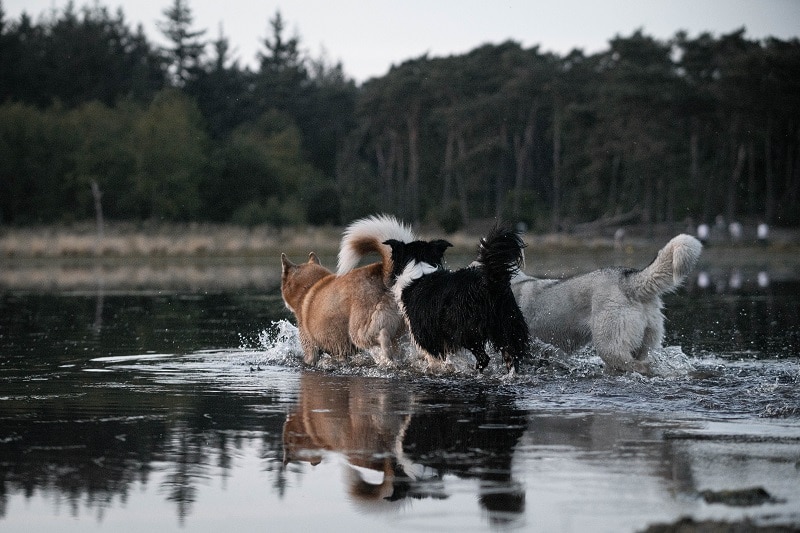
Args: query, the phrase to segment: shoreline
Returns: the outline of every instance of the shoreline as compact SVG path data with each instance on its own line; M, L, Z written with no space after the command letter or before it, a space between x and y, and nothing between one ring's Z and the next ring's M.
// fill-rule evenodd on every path
M293 256L307 255L311 250L320 255L336 255L344 227L335 226L313 227L309 226L277 228L266 226L246 227L218 224L156 224L112 223L107 225L100 237L93 224L82 223L69 226L55 226L0 228L0 262L49 259L101 259L105 260L143 258L153 259L168 258L255 258L272 256L283 252ZM634 254L641 250L657 250L673 236L684 231L663 227L647 230L640 226L625 227L625 238L615 240L612 230L577 233L523 233L527 253L557 253L577 251L614 251ZM800 252L800 229L775 229L767 246L757 243L754 238L744 238L736 243L723 238L716 238L706 247L739 250L754 249L771 252ZM482 233L477 224L465 230L450 234L431 228L414 228L422 239L445 238L454 245L450 252L456 254L474 254ZM479 226L490 227L491 223L486 221Z
M279 251L259 255L216 256L34 257L0 258L0 293L8 291L61 292L90 291L224 291L253 290L270 292L279 288L281 271ZM701 272L718 288L737 283L743 288L762 283L765 278L770 284L800 279L800 256L796 249L780 250L751 247L711 247L705 249L687 284L694 287ZM538 277L563 278L609 266L640 268L646 266L663 243L642 247L631 247L621 250L610 248L543 248L532 246L527 247L525 273ZM445 258L450 269L462 268L472 261L474 253L449 252ZM336 249L318 254L324 267L334 270L336 263ZM293 261L303 261L307 254L289 254Z
M84 223L68 227L0 228L0 291L32 291L39 292L141 290L196 291L273 290L280 285L280 255L283 251L295 262L304 261L313 250L327 268L334 270L343 227L251 228L224 225L192 224L135 225L128 223L107 224L103 237L99 240L92 224ZM562 278L609 266L642 268L652 260L656 253L676 232L663 228L648 237L643 227L626 227L627 237L621 242L602 232L579 234L524 234L526 262L524 272L537 277ZM712 242L704 248L694 275L702 271L715 280L737 278L743 284L754 283L760 274L766 272L771 282L800 280L800 239L794 231L776 232L774 241L765 246L749 240L736 243L721 241ZM454 269L468 265L474 258L481 230L491 225L491 220L450 235L434 229L422 228L414 230L422 239L445 238L454 245L446 254L447 267Z

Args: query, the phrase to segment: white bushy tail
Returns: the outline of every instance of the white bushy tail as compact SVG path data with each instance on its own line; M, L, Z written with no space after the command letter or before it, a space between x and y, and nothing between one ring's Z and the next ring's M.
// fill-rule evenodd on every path
M682 284L695 265L702 251L702 244L695 238L686 234L682 234L673 238L660 250L652 263L642 270L631 275L630 279L635 295L643 299L650 298L673 291Z
M381 257L384 265L391 265L391 247L381 243L392 239L404 242L411 242L417 240L410 227L398 221L393 215L374 215L354 221L347 227L343 235L338 256L337 275L341 276L353 270L367 253L378 253Z

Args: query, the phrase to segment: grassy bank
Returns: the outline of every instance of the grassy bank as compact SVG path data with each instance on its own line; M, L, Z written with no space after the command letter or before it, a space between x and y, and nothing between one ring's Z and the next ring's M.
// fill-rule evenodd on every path
M339 238L339 232L332 228L279 229L267 227L248 228L230 225L187 224L136 225L135 224L110 224L99 237L93 225L55 226L5 229L0 233L0 257L11 258L78 258L82 257L127 258L232 257L269 255L278 250L294 252L310 247L322 250L335 249Z
M267 227L245 228L225 225L175 224L153 226L113 223L99 240L93 226L88 224L67 227L51 227L0 229L0 289L41 291L119 289L233 290L244 288L271 290L280 284L280 252L286 252L293 261L304 261L309 251L316 251L326 267L335 268L342 227L272 228ZM665 231L650 237L630 230L621 245L607 235L526 234L526 273L543 277L564 277L611 265L640 268L646 265L674 233ZM777 236L769 246L758 246L746 241L736 245L723 242L713 243L704 249L696 270L705 270L720 278L726 278L736 271L752 278L759 271L768 271L772 280L797 279L800 274L800 246L790 233ZM472 261L481 232L491 223L445 237L455 245L447 254L448 267L458 268ZM443 237L443 233L435 229L421 228L416 231L423 238Z
M92 224L0 229L0 258L13 259L38 258L158 258L253 257L268 256L283 252L295 256L306 255L310 250L325 256L337 253L343 227L310 227L279 228L260 226L251 228L229 225L195 224L174 224L140 225L119 223L107 226L100 237ZM588 239L563 236L535 237L535 245L551 247L607 248L614 245L611 239L600 237ZM473 253L480 237L479 230L474 232L462 232L446 235L457 253ZM444 232L422 228L417 231L422 238L441 238Z
M49 226L18 228L0 228L0 259L12 260L16 259L127 258L202 258L259 257L272 256L284 252L297 258L313 251L321 255L335 255L338 249L343 227L305 227L279 228L260 226L251 228L229 225L195 224L148 224L114 223L107 226L99 237L93 224L86 223L67 226ZM638 228L629 228L626 239L616 244L611 234L599 232L595 234L526 234L527 253L545 253L569 251L593 251L626 250L631 253L660 247L673 235L680 231L662 229L650 234ZM436 228L419 228L415 231L423 238L440 238L444 235L454 246L451 252L457 254L473 254L482 233L490 227L491 221L448 236ZM800 251L800 234L795 231L774 231L769 249L781 251ZM742 249L755 244L746 240L737 244L722 241L713 243L714 247Z

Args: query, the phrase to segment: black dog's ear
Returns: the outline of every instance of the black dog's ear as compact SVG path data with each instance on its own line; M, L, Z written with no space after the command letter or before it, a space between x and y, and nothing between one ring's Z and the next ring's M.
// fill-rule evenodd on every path
M430 243L439 253L444 254L444 253L448 247L454 246L449 242L445 240L441 239L437 239L430 242Z
M406 243L404 243L395 239L391 239L384 241L382 244L390 246L393 250Z

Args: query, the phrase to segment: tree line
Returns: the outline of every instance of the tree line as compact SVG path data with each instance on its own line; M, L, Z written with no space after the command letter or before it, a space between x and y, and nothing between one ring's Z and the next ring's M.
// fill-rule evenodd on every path
M172 0L159 27L170 45L154 46L140 27L132 29L121 10L113 14L98 4L77 9L71 4L34 22L27 14L9 21L0 6L0 220L4 225L66 222L94 217L92 183L101 191L105 216L122 220L191 220L274 225L342 223L376 211L391 212L413 222L435 222L453 230L475 218L494 217L526 222L538 230L564 230L595 219L636 220L655 225L708 221L721 214L727 219L758 219L783 226L800 224L800 46L799 40L748 40L744 29L720 36L679 33L664 42L640 32L612 38L606 50L588 55L577 49L563 56L513 42L483 45L463 55L413 58L358 86L340 64L304 53L299 35L289 36L279 11L268 21L256 68L239 65L223 32L209 40L205 30L195 28L188 0Z

